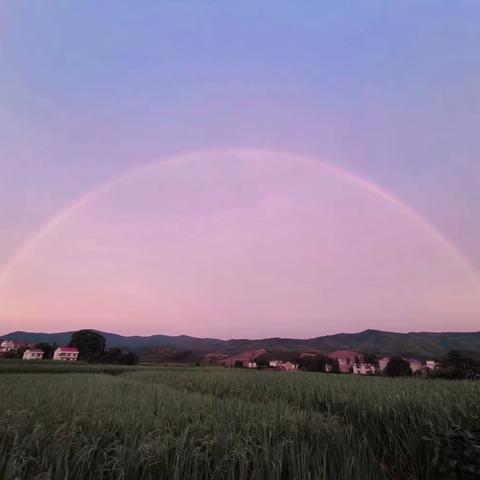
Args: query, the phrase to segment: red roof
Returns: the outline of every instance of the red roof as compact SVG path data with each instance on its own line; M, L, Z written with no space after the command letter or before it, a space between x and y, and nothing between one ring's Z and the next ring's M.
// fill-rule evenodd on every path
M413 358L408 358L407 361L411 364L415 364L420 365L423 363L417 359Z
M74 347L58 347L58 348L61 352L72 353L78 353L78 349Z
M363 361L363 355L360 353L353 351L341 350L340 350L332 352L328 354L328 356L333 359L337 359L345 361L348 359L353 362L355 361L355 357L358 357L360 361Z

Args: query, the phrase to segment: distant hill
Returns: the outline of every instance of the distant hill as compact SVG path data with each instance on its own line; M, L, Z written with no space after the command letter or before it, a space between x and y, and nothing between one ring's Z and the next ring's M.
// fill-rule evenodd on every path
M358 333L343 333L306 339L280 338L223 340L211 338L197 338L184 335L176 336L159 335L147 336L126 336L105 332L98 332L105 336L108 346L121 347L132 350L153 361L188 360L197 360L212 352L217 354L238 355L243 352L264 349L279 355L288 356L295 352L313 352L326 353L337 350L353 350L362 353L371 353L379 355L389 355L400 354L408 357L429 358L442 358L451 349L459 350L475 358L480 359L480 332L453 332L441 333L421 332L399 333L376 330L366 330ZM33 343L45 342L63 345L69 342L72 332L46 333L37 333L17 331L2 336L1 338Z
M175 349L209 351L217 345L222 345L225 341L216 339L190 337L185 335L175 336L160 335L144 336L124 336L112 333L95 330L104 336L109 347L122 347L131 349L135 349L153 347L167 347ZM38 343L42 342L53 343L60 345L65 345L70 341L73 331L53 333L39 333L33 332L15 331L0 337L0 338L21 341L29 343Z

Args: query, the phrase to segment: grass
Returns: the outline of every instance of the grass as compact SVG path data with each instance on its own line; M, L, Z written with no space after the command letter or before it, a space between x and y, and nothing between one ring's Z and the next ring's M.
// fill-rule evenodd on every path
M15 373L19 374L30 373L40 374L41 373L58 374L66 373L70 374L75 373L85 373L119 375L126 372L138 370L143 367L133 366L103 364L91 364L79 362L62 362L50 360L31 360L27 361L12 359L2 359L0 362L0 374L6 373L8 374Z
M355 376L196 368L112 367L84 365L32 364L20 367L12 363L15 373L7 373L8 368L2 364L0 408L0 478L7 480L20 479L371 479L437 479L440 472L432 466L433 446L421 437L447 432L454 424L468 431L480 426L480 382L436 381L417 379L360 378ZM31 369L37 369L44 374L29 373ZM70 375L56 375L62 369ZM451 470L446 478L454 478Z

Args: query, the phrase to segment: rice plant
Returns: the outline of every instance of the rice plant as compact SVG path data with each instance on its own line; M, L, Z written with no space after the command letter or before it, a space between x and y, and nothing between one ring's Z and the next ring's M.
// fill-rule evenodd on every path
M432 381L419 379L360 378L349 375L268 372L215 368L178 368L126 367L112 375L101 366L36 364L24 367L27 371L1 374L2 392L0 399L0 478L7 480L24 479L280 479L418 479L455 478L455 469L436 468L435 445L427 438L437 438L455 427L463 431L474 431L480 424L480 383L456 381ZM63 369L66 374L47 373ZM43 374L31 373L37 367Z

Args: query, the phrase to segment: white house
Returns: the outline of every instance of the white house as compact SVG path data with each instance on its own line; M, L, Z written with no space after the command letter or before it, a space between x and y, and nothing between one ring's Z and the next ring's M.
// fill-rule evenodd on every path
M23 356L23 360L39 360L43 358L44 353L42 350L38 349L28 349L24 352Z
M383 357L383 358L379 360L379 370L381 371L385 370L385 369L387 365L390 360L390 357Z
M247 364L247 368L252 369L256 369L257 367L257 363L254 361L249 361Z
M328 357L338 361L339 370L343 373L349 373L353 367L356 362L363 362L363 355L359 352L339 350L339 351L332 352L328 354Z
M436 362L433 360L427 360L425 365L428 370L433 370L437 368L437 362Z
M407 359L407 360L410 366L412 373L414 373L418 372L422 370L422 362L418 360L413 358L412 358Z
M358 364L354 364L352 368L353 368L353 374L367 375L374 374L375 374L376 370L375 366L373 365L362 362L362 363Z
M77 348L71 347L58 347L55 351L53 356L53 360L70 361L77 361L79 352Z
M18 350L18 348L14 341L9 340L5 340L1 342L0 347L0 352L4 353L11 352L16 353Z
M298 365L288 361L287 362L283 362L280 368L285 371L293 371L297 369L298 369Z
M286 371L293 371L297 369L298 369L298 365L294 363L288 361L276 360L272 360L268 363L271 368L280 369Z

